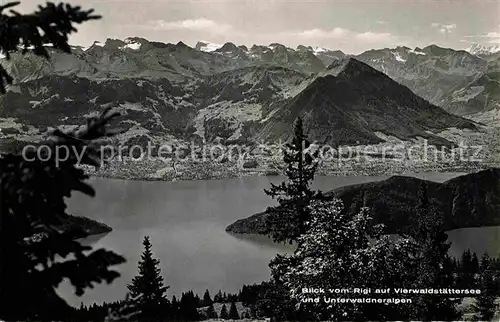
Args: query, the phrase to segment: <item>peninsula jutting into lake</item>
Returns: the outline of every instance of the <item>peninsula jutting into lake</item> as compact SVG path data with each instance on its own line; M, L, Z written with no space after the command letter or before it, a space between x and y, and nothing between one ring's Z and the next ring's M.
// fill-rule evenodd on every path
M448 230L472 227L495 226L500 226L500 169L495 168L474 173L458 176L441 183L430 180L421 179L408 176L393 176L384 180L343 186L326 193L327 198L340 198L352 214L359 212L361 208L370 205L371 214L375 223L385 223L387 234L399 233L401 229L409 225L411 217L418 202L418 187L425 183L429 190L430 202L444 217L444 228ZM227 227L226 231L233 233L246 234L262 234L266 235L270 233L265 223L268 214L264 212L236 221ZM481 216L473 216L469 214L481 212Z
M31 0L0 4L0 321L64 322L304 321L494 321L500 320L500 52L496 3L364 1L306 2L225 1L93 2L96 11L65 3L34 6Z

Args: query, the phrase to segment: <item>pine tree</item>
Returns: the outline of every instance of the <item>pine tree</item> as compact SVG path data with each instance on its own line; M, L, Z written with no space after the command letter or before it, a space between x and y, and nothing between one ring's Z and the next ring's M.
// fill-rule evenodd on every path
M176 296L174 295L172 298L170 306L170 309L169 316L174 320L179 317L179 309L180 311L179 303L177 300Z
M472 253L471 264L471 273L474 277L479 271L479 262L476 252Z
M197 308L198 307L203 306L203 302L200 298L198 294L195 294L194 297L194 302Z
M254 318L263 317L272 317L278 321L289 321L312 320L307 316L300 316L296 311L296 301L290 297L290 288L284 285L283 281L276 279L274 279L268 282L263 282L258 285L252 285L257 287L253 291L252 301L255 303L250 305L251 313Z
M282 320L389 320L406 319L405 306L373 306L361 304L329 305L325 303L308 303L302 302L311 295L301 292L306 280L307 287L328 289L341 287L345 288L375 288L398 287L409 288L409 284L404 284L407 279L406 273L416 263L407 255L413 246L404 238L394 241L381 236L382 226L374 227L370 224L371 219L366 209L355 215L346 212L340 200L325 201L317 200L310 203L311 224L304 234L298 238L297 247L293 255L277 255L270 264L273 287L268 291L275 294L282 287L288 291L285 295L295 302L278 305L271 302L267 306L271 311L275 307L299 307L298 312L277 312L272 315ZM269 297L261 295L263 299L276 297L276 295Z
M286 165L285 175L287 179L278 185L272 184L270 188L263 191L273 199L277 199L278 205L273 207L269 207L266 211L268 215L266 224L274 241L279 242L292 242L298 238L306 229L306 223L309 218L307 207L312 200L317 196L317 192L312 191L311 186L318 164L317 159L318 151L312 151L311 143L304 133L302 119L298 118L294 126L294 136L290 143L287 143L283 152L283 160Z
M448 288L454 284L454 279L452 261L448 253L451 244L447 241L448 237L444 229L444 224L443 214L433 207L429 200L427 182L423 181L418 191L418 205L415 214L411 221L412 227L406 236L410 238L414 241L414 248L412 252L413 257L417 259L416 264L412 272L415 279L413 288L424 288L430 285L436 288ZM410 307L413 310L412 317L416 319L433 320L446 320L458 318L457 301L448 297L434 296L422 296L416 298L415 303Z
M497 308L495 301L498 293L498 286L495 280L492 264L490 257L485 253L481 259L480 272L480 277L479 282L481 290L481 294L476 297L474 308L476 312L476 318L482 321L491 321L493 318Z
M144 250L138 265L139 274L133 278L132 283L127 286L133 299L137 302L143 317L147 318L158 317L161 307L167 305L165 293L169 287L164 285L163 279L159 265L160 264L159 260L153 257L152 246L149 237L145 236L143 242Z
M444 273L445 272L447 276L447 280L450 282L449 287L455 287L457 284L458 267L457 262L455 258L450 256L446 256L443 260L442 268Z
M468 249L462 253L460 264L459 278L459 282L458 286L462 288L467 288L473 285L474 281L472 255L471 251Z
M182 294L180 301L180 308L179 312L180 317L189 321L195 321L199 319L199 315L197 310L197 306L198 304L195 296L193 291L192 290Z
M203 304L204 306L208 306L213 304L213 302L210 296L210 294L208 290L209 289L207 289L204 294L203 299Z
M482 321L491 321L493 318L497 309L497 305L495 301L497 296L496 295L498 291L498 287L494 279L492 271L485 271L481 273L480 279L480 285L483 292L475 299L476 301L474 308L477 313L476 316L478 318Z
M214 309L213 304L211 304L208 308L206 312L206 318L209 319L215 319L217 318L217 314Z
M227 300L230 302L234 302L238 301L238 295L229 293L227 296Z
M257 309L256 305L252 305L250 308L250 318L254 318L253 319L257 318Z
M229 317L226 305L224 304L223 303L219 317L221 319L229 319Z
M217 303L223 302L222 293L222 292L223 291L219 290L214 297L214 302Z
M244 306L250 302L250 293L249 288L247 285L243 285L242 288L239 293L238 300L242 302Z
M236 307L235 302L231 302L230 309L229 308L228 318L233 320L237 320L241 318L240 317L238 311Z
M461 260L461 268L463 272L465 272L470 273L472 270L472 254L469 248L462 253Z

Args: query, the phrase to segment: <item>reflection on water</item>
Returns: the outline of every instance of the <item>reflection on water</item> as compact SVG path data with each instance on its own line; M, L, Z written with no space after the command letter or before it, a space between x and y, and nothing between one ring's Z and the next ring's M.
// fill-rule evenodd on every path
M221 180L169 182L135 181L96 179L91 181L98 194L94 199L78 194L68 200L69 210L76 215L84 215L113 227L112 233L89 237L85 242L100 248L112 250L125 257L127 262L116 267L122 276L110 285L98 285L80 297L74 296L74 290L66 283L59 288L59 292L71 305L90 304L96 302L121 300L127 291L126 286L137 273L137 263L142 252L142 240L145 235L150 235L155 256L160 259L162 274L169 288L169 295L177 295L189 289L202 294L206 288L214 293L221 289L227 292L237 292L243 284L251 284L269 279L268 262L278 253L293 251L293 246L274 244L268 237L248 235L232 235L225 232L225 227L236 220L260 212L273 203L262 191L271 183L278 183L283 179L279 177L252 177ZM466 248L478 251L486 242L494 249L499 243L499 227L490 229L484 228L451 232L450 238L453 242L453 252L457 253ZM359 176L355 177L318 177L313 188L327 191L341 186L385 179L388 176ZM429 173L418 176L431 180L444 181L458 175L447 173L434 174Z
M294 251L295 245L286 244L280 243L274 243L271 237L262 235L244 234L240 234L226 233L236 239L244 241L255 245L262 248L267 248L271 247L276 249L277 251L285 253L290 253Z

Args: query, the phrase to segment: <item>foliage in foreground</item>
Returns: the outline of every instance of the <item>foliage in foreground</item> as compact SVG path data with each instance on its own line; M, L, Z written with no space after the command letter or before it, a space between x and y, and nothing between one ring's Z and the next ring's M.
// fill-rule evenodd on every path
M338 304L326 303L322 297L319 303L308 303L308 299L316 297L302 292L302 288L330 289L353 288L374 288L401 287L408 286L408 280L405 272L413 263L407 255L413 246L410 240L402 238L392 242L387 236L381 237L381 227L371 227L367 208L351 218L345 211L340 200L331 201L315 201L310 205L312 218L305 234L299 237L297 248L292 256L278 255L270 264L272 277L275 282L282 285L288 290L290 298L294 300L297 309L302 315L321 320L356 320L361 318L378 319L388 319L408 313L401 311L401 305L387 305L384 309L372 310L373 306L365 304ZM342 294L341 297L364 297L359 295ZM325 299L339 296L325 294Z
M414 264L409 269L410 276L413 288L422 289L431 286L434 288L447 288L454 284L454 274L451 256L449 254L449 250L451 243L447 241L448 236L444 229L444 219L442 214L429 203L428 190L425 180L419 188L419 203L412 216L411 221L411 225L403 235L414 241L415 246L410 253L414 259ZM454 320L460 317L457 308L460 298L453 298L442 296L420 296L416 297L410 308L412 312L412 317L427 320Z
M87 178L82 169L76 167L76 157L60 163L54 156L47 155L48 161L40 161L31 152L26 155L35 161L28 161L21 155L4 155L0 160L0 191L1 195L0 240L1 253L0 260L0 299L3 304L0 313L1 317L7 319L23 319L27 317L42 317L59 312L63 317L70 312L70 308L54 291L65 277L74 285L77 295L82 295L85 289L104 281L110 283L120 275L109 267L125 262L124 258L111 251L100 249L92 251L92 247L82 245L74 239L79 236L58 229L67 216L65 198L71 196L72 191L79 191L91 196L95 194L94 189L84 182ZM85 157L83 161L96 166L97 156L88 143L106 133L106 124L115 114L106 112L101 116L90 121L88 126L73 133L56 132L56 139L47 143L51 151L64 146L83 152ZM23 303L25 309L20 311L17 307L17 303Z
M459 317L457 306L461 299L444 296L417 295L411 297L412 305L397 304L377 305L354 303L336 305L321 295L316 303L310 301L316 297L302 292L303 288L330 289L369 288L373 289L400 288L446 288L457 284L455 279L457 267L448 253L450 247L443 223L443 215L429 204L425 183L419 190L419 203L412 218L412 224L399 238L393 239L382 235L384 226L380 225L374 226L364 198L361 210L358 214L345 210L340 200L326 201L321 192L313 193L309 187L316 170L316 165L310 153L304 153L304 149L310 146L302 128L301 118L296 122L294 138L285 151L283 160L287 166L285 182L278 186L274 185L265 193L278 199L278 205L267 210L268 216L267 225L275 241L297 241L297 248L293 255L277 255L270 264L272 278L269 287L260 293L266 301L260 300L260 306L266 314L283 319L300 320L309 319L322 320L383 319L387 320L402 319L453 320ZM491 299L486 296L477 300L485 309L490 306ZM341 294L343 298L367 296ZM386 299L390 294L374 296Z
M218 318L224 304L226 305L226 312L229 317L231 302L239 303L239 315L240 319L252 318L261 320L267 317L273 317L278 320L291 320L300 321L315 320L306 312L295 309L298 301L290 301L289 292L283 283L279 284L275 281L268 281L251 285L244 285L237 294L227 294L219 290L212 298L208 290L201 297L192 291L184 292L179 301L174 295L169 303L161 309L163 321L196 321L213 318ZM486 290L483 286L483 271L488 270L493 278L489 290L476 298L474 306L464 308L468 313L475 312L477 320L486 321L498 310L492 299L500 297L500 258L491 258L487 255L478 263L477 270L468 288ZM94 305L88 307L82 306L78 313L79 321L109 321L149 321L139 316L141 312L129 296L124 301ZM473 258L477 256L469 251L464 251L463 256L453 261L454 282L447 287L454 288L461 288L460 284L462 280L476 270ZM374 306L374 310L380 311L380 306ZM397 319L401 319L402 313L399 311ZM375 316L367 310L367 316ZM410 316L411 312L409 309L406 315ZM440 320L452 320L447 317ZM387 318L391 315L384 313ZM412 299L418 300L417 296Z
M52 140L43 143L47 148L41 153L31 150L24 154L5 154L0 157L0 304L0 318L7 320L48 319L67 319L74 310L54 291L63 279L68 279L74 287L77 295L83 294L84 290L104 281L110 283L120 275L109 267L125 261L123 257L113 252L102 249L92 251L92 247L82 245L75 240L76 235L57 229L67 216L65 198L76 190L92 197L96 193L85 181L88 177L77 165L79 156L83 156L81 163L98 167L101 162L99 154L93 143L102 138L116 134L108 129L108 122L117 115L106 110L99 116L88 120L87 126L68 133L54 131ZM31 50L35 55L49 57L44 45L50 42L55 49L71 52L67 36L76 30L73 25L100 17L92 15L93 10L85 11L71 5L47 3L31 14L20 14L12 10L20 2L13 2L0 7L0 50L9 60L11 52L22 50L22 55ZM5 84L11 84L13 80L4 67L0 65L0 92L5 93ZM56 159L55 150L71 152L66 160ZM4 12L10 8L10 15Z
M496 270L494 263L489 256L485 253L482 258L479 268L479 286L482 291L481 295L477 297L474 305L474 309L476 313L475 316L478 320L484 320L488 321L493 318L498 307L495 302L496 299L499 295L500 291L500 281L498 267Z

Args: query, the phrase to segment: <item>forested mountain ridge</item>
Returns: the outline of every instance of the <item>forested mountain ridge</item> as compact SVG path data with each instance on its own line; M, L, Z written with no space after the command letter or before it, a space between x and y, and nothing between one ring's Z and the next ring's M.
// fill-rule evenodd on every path
M490 226L500 225L500 168L495 168L460 176L441 183L403 176L393 176L385 180L347 186L330 191L325 195L331 198L338 197L343 201L346 211L352 214L358 213L362 207L368 206L375 223L382 223L386 225L388 233L397 233L399 229L408 226L410 217L418 203L418 191L424 180L427 186L430 204L438 211L444 214L444 224L446 230L469 227ZM264 212L237 221L228 226L226 230L233 233L268 234L265 222L266 213Z

